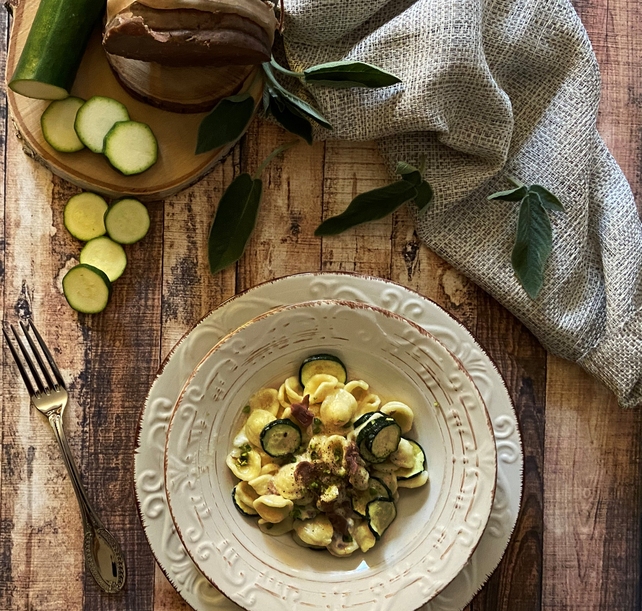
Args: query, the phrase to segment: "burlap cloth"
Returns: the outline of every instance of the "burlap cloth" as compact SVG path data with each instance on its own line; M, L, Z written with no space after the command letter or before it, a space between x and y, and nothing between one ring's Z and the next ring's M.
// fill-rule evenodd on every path
M404 83L382 90L331 90L318 87L309 89L335 130L320 137L360 140L376 139L392 170L398 159L416 164L421 154L428 155L425 176L436 194L433 208L416 218L417 232L426 245L473 280L521 319L549 351L576 362L611 389L625 408L642 403L642 317L641 310L642 228L629 185L595 130L600 90L599 70L587 34L569 0L286 0L285 46L290 64L296 69L339 59L357 59L378 65L398 75ZM517 282L510 261L516 230L518 204L485 199L493 191L512 188L505 175L510 174L527 183L541 184L557 195L568 212L551 215L555 242L538 299L531 300Z

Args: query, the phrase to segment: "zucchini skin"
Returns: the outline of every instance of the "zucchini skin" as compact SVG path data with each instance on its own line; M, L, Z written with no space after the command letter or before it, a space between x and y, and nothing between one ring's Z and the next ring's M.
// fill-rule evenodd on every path
M337 357L333 355L324 353L310 356L305 359L301 365L299 371L299 382L304 388L311 376L306 371L309 366L313 368L315 364L321 364L325 362L330 363L336 368L339 375L335 376L341 383L345 383L347 379L347 370L345 364Z
M41 0L26 42L8 87L13 88L13 83L22 80L35 81L59 87L69 93L94 26L105 8L106 0Z

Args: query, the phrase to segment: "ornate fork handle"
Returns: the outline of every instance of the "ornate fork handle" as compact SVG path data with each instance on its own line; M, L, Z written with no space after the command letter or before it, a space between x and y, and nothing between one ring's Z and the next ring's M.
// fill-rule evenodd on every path
M110 593L115 593L123 587L126 575L124 558L118 542L105 527L93 508L82 484L79 472L69 446L63 426L62 413L62 406L46 414L57 439L79 506L82 518L84 535L84 551L86 563L92 575L102 589Z

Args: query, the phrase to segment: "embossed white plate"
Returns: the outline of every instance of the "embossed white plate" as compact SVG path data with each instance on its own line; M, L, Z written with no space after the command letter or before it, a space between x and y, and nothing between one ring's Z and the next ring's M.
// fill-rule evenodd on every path
M498 453L498 474L497 489L489 523L471 560L445 590L424 607L422 611L459 611L466 606L496 568L505 550L516 522L521 500L523 457L517 421L506 387L496 368L467 330L433 302L411 290L383 279L339 273L311 273L286 277L257 286L225 302L201 321L180 341L167 358L151 388L140 421L135 459L135 487L140 515L147 538L160 567L185 601L198 611L238 611L239 607L220 594L196 568L175 532L164 490L164 447L169 418L181 390L194 368L217 341L232 330L269 309L285 304L314 299L348 299L378 305L418 323L435 335L462 361L483 396L493 423Z
M492 427L482 397L461 363L431 333L394 313L366 304L342 300L318 300L280 307L259 316L222 339L199 364L185 386L170 420L165 452L165 486L174 524L187 552L206 577L229 598L247 610L290 611L340 609L348 611L413 611L433 598L452 581L468 561L484 531L492 507L496 482L496 450ZM274 537L261 533L255 521L238 513L230 497L236 481L225 462L233 440L243 424L242 408L253 394L265 386L275 386L296 373L305 356L331 351L347 365L350 379L366 380L377 395L413 406L414 424L411 434L425 449L431 485L412 490L401 490L397 516L378 544L366 554L358 552L345 559L299 547L289 535Z

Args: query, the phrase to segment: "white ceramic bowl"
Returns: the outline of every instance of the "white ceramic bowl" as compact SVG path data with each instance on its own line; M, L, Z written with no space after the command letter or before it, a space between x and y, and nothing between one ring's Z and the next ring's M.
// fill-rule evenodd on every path
M413 611L436 596L464 568L484 531L493 502L497 470L495 442L488 414L479 392L459 361L427 331L403 318L379 308L349 301L313 301L278 308L259 316L222 339L200 363L185 386L171 418L165 450L165 486L174 525L189 555L208 580L242 608L274 611L313 610ZM243 417L242 410L251 394L265 386L275 386L295 373L304 357L321 352L335 353L347 366L350 379L365 379L382 398L402 400L413 408L416 420L410 435L426 450L430 483L422 488L401 490L397 517L373 550L343 558L298 547L288 535L273 538L260 532L255 520L243 517L233 506L230 493L236 481L224 462Z

